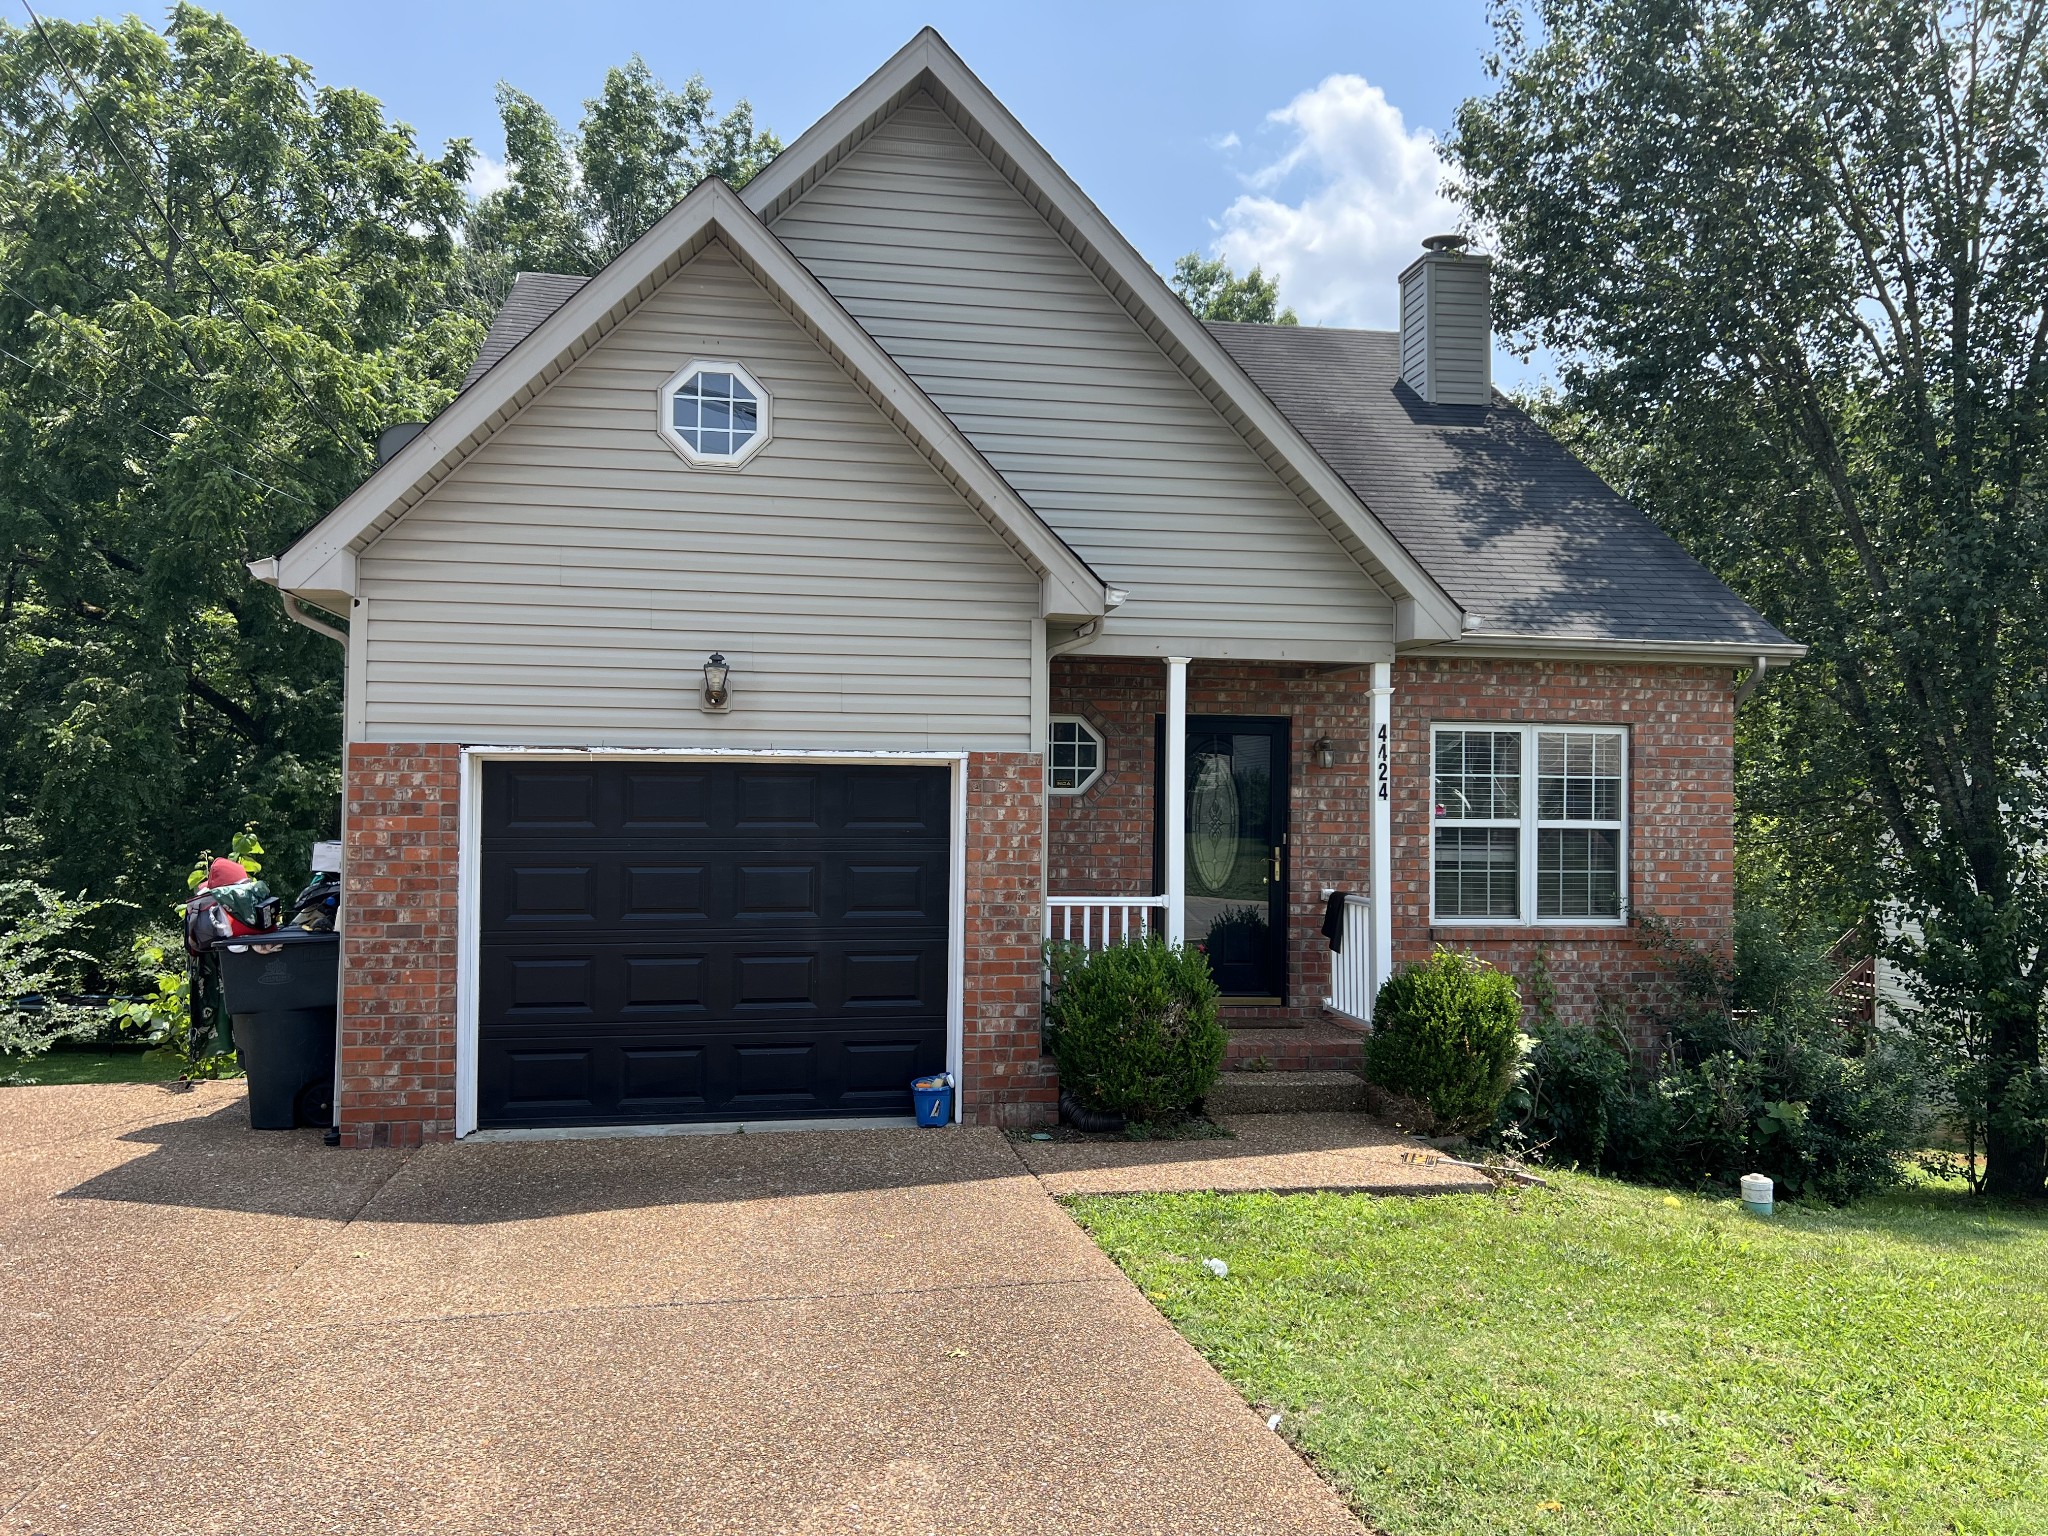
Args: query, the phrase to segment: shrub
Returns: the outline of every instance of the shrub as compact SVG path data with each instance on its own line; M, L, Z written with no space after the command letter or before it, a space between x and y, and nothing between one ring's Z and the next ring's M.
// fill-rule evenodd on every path
M1371 1081L1428 1109L1438 1133L1468 1133L1494 1124L1512 1084L1522 1048L1519 995L1512 979L1476 958L1439 949L1427 962L1405 967L1383 985L1376 1000L1373 1031L1365 1041L1365 1076Z
M28 881L0 882L0 1054L34 1057L66 1038L92 1033L100 1024L96 1011L56 1000L57 994L78 991L91 957L74 946L74 934L85 921L108 904L71 897Z
M1664 1039L1659 1053L1631 1058L1613 1022L1588 1026L1541 1020L1518 1085L1498 1128L1504 1137L1548 1157L1646 1181L1691 1187L1710 1182L1733 1184L1745 1171L1768 1174L1785 1197L1844 1203L1897 1182L1921 1122L1917 1075L1911 1060L1887 1039L1861 1041L1840 1025L1826 997L1827 969L1765 918L1738 921L1734 967L1652 922L1645 927L1646 943L1668 960L1655 1018Z
M1220 1070L1226 1042L1217 1011L1218 994L1205 954L1191 946L1172 948L1156 935L1094 951L1071 945L1048 946L1053 985L1047 1010L1050 1038L1063 1089L1092 1111L1121 1114L1134 1121L1159 1121L1183 1116L1209 1092Z

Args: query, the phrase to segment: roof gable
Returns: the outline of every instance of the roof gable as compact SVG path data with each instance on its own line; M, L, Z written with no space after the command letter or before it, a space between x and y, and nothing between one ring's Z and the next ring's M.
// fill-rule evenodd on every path
M1079 620L1101 616L1105 608L1104 584L1013 490L926 395L723 183L707 179L601 272L584 282L483 371L421 432L277 560L273 580L288 593L354 593L354 557L714 240L723 244L758 283L797 321L1041 580L1045 614Z
M1184 307L1157 274L933 29L925 29L754 178L741 195L770 224L918 94L924 92L1044 219L1118 303L1351 556L1398 602L1400 638L1446 640L1461 634L1464 616L1444 588L1247 377L1233 358Z

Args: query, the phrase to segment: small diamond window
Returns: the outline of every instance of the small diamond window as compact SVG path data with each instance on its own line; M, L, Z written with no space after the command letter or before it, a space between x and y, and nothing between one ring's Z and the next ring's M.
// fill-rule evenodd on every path
M1102 775L1105 755L1103 739L1086 721L1076 717L1060 717L1050 721L1046 761L1048 791L1057 794L1078 794L1089 788Z
M769 397L756 380L737 363L699 360L676 374L661 391L660 428L665 438L689 463L708 467L736 467L757 451L769 436Z

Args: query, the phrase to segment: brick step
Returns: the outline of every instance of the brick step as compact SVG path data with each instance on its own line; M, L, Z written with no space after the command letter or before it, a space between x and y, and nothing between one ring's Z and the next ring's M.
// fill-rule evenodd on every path
M1300 1071L1224 1072L1204 1100L1204 1110L1211 1115L1228 1115L1348 1111L1364 1109L1364 1081L1353 1071Z

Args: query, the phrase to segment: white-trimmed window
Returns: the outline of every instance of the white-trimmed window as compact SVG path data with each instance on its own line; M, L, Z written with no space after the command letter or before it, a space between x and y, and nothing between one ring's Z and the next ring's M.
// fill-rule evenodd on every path
M1103 738L1086 720L1075 716L1055 716L1049 721L1046 757L1047 790L1053 794L1070 795L1082 793L1099 779L1104 769L1105 749Z
M1436 725L1433 732L1432 917L1442 922L1619 922L1624 914L1626 882L1626 731L1612 727Z
M733 361L695 360L671 377L659 393L659 425L664 439L688 462L699 467L736 468L759 450L770 437L771 400L767 392L747 370Z

